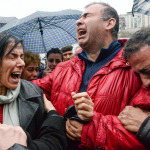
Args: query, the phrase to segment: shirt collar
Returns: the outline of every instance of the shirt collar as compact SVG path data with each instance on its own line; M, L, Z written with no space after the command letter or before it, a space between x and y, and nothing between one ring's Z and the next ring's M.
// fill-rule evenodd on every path
M121 44L117 41L119 40L114 40L109 46L108 48L102 48L100 53L95 62L96 63L97 63L105 59L115 52L117 50L122 48ZM86 53L83 51L80 53L78 53L78 57L81 59L85 60L86 61L92 62L94 61L88 60Z

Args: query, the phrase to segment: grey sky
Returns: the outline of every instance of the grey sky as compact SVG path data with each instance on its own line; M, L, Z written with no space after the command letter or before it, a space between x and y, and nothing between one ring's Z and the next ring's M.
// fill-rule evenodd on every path
M93 0L5 0L4 0L0 2L0 16L5 17L13 17L22 18L27 16L37 11L57 11L65 9L73 9L80 10L82 11L85 5L90 4L88 3L93 2ZM123 14L127 12L131 12L133 3L133 0L101 0L102 2L105 2L109 4L113 7L118 11L118 14ZM94 0L95 1L100 1L100 0Z

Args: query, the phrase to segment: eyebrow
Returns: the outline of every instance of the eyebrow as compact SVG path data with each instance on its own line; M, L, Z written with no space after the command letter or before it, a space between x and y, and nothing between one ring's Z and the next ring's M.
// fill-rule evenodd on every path
M34 67L29 67L27 68L30 69L34 69L34 68ZM40 67L35 67L35 68L38 68Z
M139 72L143 74L145 74L150 73L150 68L144 68L139 71Z
M5 57L9 57L7 56L11 55L15 56L19 55L13 52L10 53L5 55ZM23 54L20 55L21 57L25 55Z
M81 15L80 18L83 17L87 16L89 14L93 14L91 13L85 13Z

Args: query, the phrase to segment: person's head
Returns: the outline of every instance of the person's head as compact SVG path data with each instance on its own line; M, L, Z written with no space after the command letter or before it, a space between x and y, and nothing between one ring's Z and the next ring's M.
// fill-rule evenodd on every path
M132 36L126 43L123 54L124 58L128 61L132 68L135 73L139 75L143 84L146 88L150 88L150 28L144 28L134 33Z
M16 89L18 85L18 83L25 65L24 61L23 46L22 40L21 40L10 34L5 32L6 33L0 33L0 87L5 87L11 89Z
M70 46L66 46L62 48L61 49L61 50L63 54L63 60L66 61L72 59L74 56L72 51L73 47L74 46L68 45Z
M52 72L54 70L58 63L62 62L63 60L63 55L60 49L58 48L54 48L50 49L47 53L47 57L46 55L47 59L47 60L46 64L48 61L48 66L51 70Z
M79 20L78 19L76 23L77 25L77 35L78 43L84 50L88 50L101 49L102 47L107 48L111 42L117 38L119 27L119 17L116 10L109 5L105 3L99 2L93 2L85 7L85 9Z
M26 50L25 52L24 50L24 58L25 66L21 76L21 78L26 80L29 81L35 80L38 79L39 73L39 67L41 59L40 58L39 54L36 54L30 51Z
M75 55L79 52L77 51L80 50L82 48L78 45L76 45L73 50L74 55Z

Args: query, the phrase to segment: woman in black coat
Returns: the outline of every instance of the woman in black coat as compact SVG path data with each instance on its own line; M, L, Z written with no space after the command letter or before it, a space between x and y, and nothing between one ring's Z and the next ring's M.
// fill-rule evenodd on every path
M16 149L23 150L27 149L36 150L63 150L67 149L67 145L65 133L65 121L63 117L59 116L52 104L48 101L45 100L48 106L47 105L46 110L44 106L43 94L42 90L32 83L24 80L20 79L24 66L23 48L22 41L8 33L0 33L0 124L0 150L5 150L9 148L11 150L18 150Z

